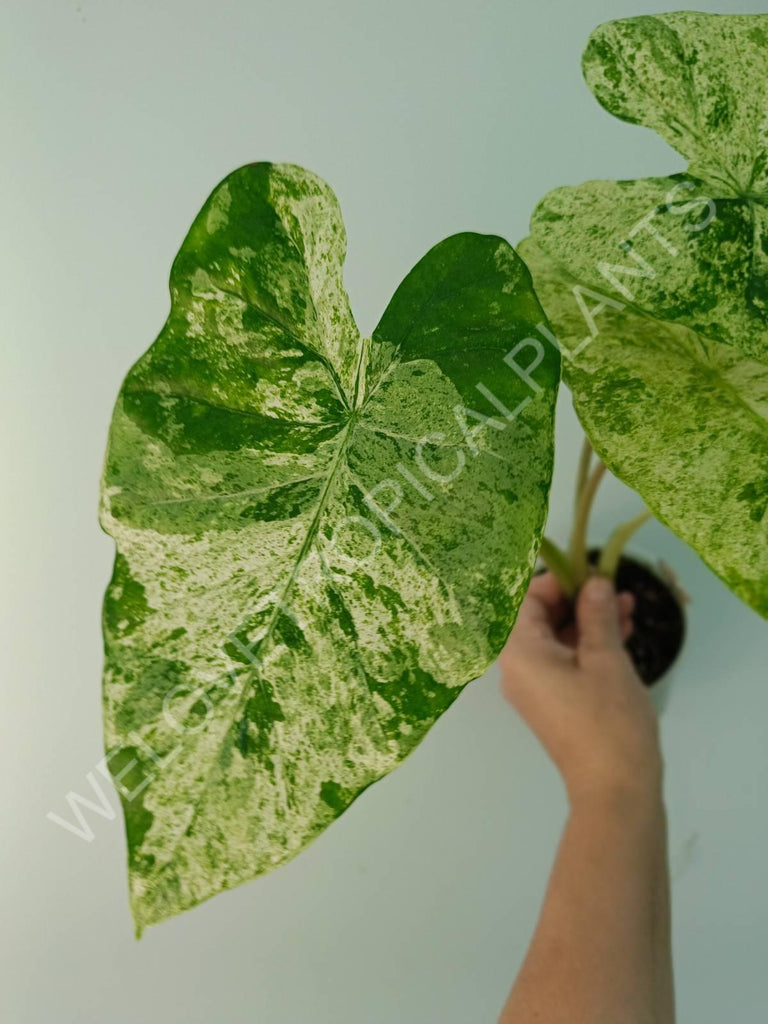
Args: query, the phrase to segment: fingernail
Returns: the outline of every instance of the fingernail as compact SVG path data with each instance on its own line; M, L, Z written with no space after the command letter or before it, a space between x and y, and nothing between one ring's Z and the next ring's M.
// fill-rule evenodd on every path
M585 585L586 597L591 603L600 604L607 604L613 601L615 596L614 588L611 580L606 577L596 575L590 578Z

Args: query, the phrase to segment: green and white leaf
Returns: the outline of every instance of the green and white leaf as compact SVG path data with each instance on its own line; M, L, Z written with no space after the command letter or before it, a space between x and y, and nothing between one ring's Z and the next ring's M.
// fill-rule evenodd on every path
M491 665L508 635L532 571L546 512L553 457L553 415L560 356L535 330L544 319L523 263L503 239L469 233L452 236L433 248L402 282L371 339L359 337L342 283L345 234L336 198L319 177L292 165L253 164L232 173L208 198L181 247L171 272L171 313L158 338L126 376L114 411L103 477L101 523L118 545L114 573L104 600L104 715L108 762L122 796L128 838L131 903L138 931L284 863L305 847L367 787L401 762L467 684Z
M768 550L765 513L768 494L766 475L766 420L768 416L768 365L744 357L735 347L713 342L680 325L651 319L627 306L620 311L608 305L597 317L600 334L573 360L564 359L564 375L573 393L575 409L597 452L613 473L638 491L657 517L690 544L733 591L763 615L768 615ZM570 346L588 334L571 289L579 285L539 251L528 239L518 248L533 274L539 296L562 339ZM588 306L594 307L599 300L587 297Z
M690 160L686 173L632 181L595 181L550 192L533 213L530 238L519 247L565 353L563 375L572 390L576 410L598 454L619 477L638 491L655 514L691 545L730 588L760 613L768 616L768 100L768 16L681 13L634 18L605 24L594 32L582 57L586 81L603 106L618 117L653 128Z

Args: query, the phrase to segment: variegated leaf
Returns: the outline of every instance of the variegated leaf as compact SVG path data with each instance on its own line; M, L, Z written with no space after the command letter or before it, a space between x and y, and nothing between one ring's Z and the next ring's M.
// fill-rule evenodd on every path
M563 372L580 418L597 452L615 473L640 493L653 512L688 542L740 597L768 617L768 111L768 16L729 16L682 13L634 18L605 24L594 32L582 58L586 80L601 103L617 117L654 128L691 161L687 173L632 181L596 181L551 192L538 206L531 221L531 237L519 247L533 274L536 289L567 355Z
M523 263L501 238L467 233L450 237L429 252L402 283L370 340L359 337L342 283L345 231L330 187L311 173L289 165L254 164L237 170L216 188L194 222L172 267L170 316L155 343L129 372L114 410L103 479L101 524L117 543L115 570L105 598L105 725L110 767L121 791L127 827L131 900L138 931L283 863L303 849L367 787L401 762L468 682L486 670L505 642L530 575L544 521L552 466L553 409L559 376L559 355L536 328L543 319Z

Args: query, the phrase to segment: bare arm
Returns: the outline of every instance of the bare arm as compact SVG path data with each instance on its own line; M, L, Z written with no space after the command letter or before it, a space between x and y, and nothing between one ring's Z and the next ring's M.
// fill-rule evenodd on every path
M580 596L577 612L578 630L558 631L565 604L553 578L549 575L534 579L510 641L501 658L503 692L533 729L559 769L566 785L570 809L533 941L499 1020L506 1024L674 1024L666 824L662 793L662 764L655 711L624 650L622 636L630 631L631 602L624 596L617 600L610 583L590 581Z

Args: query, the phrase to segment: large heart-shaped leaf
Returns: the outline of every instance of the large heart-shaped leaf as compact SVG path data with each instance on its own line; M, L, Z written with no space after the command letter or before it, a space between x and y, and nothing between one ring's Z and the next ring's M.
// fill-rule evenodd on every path
M614 115L655 129L691 161L687 173L633 181L596 181L551 192L538 206L531 221L531 236L519 247L565 352L564 377L572 389L576 410L597 452L615 473L640 493L655 514L691 545L740 597L768 617L768 216L768 16L727 16L680 13L636 18L604 24L593 33L582 59L586 80L600 102Z
M544 322L524 264L502 238L466 233L450 237L432 249L403 281L370 340L359 337L341 281L346 236L333 192L313 174L289 165L254 164L236 171L217 187L194 222L172 267L170 316L155 343L129 372L114 410L103 480L102 525L117 541L116 567L105 598L105 715L108 762L121 793L127 826L131 899L138 930L284 863L308 844L368 786L402 761L466 684L490 666L508 635L532 570L546 510L552 463L553 413L560 357L536 327Z

